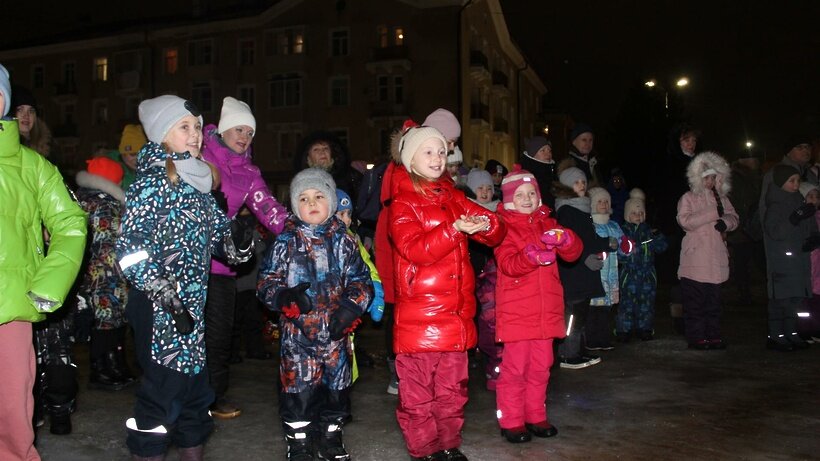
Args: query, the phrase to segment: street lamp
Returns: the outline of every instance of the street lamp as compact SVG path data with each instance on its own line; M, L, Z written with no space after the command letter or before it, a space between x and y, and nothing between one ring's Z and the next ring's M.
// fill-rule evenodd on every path
M745 145L747 148L751 148L753 146L753 142L751 141L746 141Z
M663 86L659 85L655 79L650 79L643 84L649 88L655 88L656 86L660 88L664 91L664 106L668 113L669 105L669 91ZM675 87L681 88L686 87L689 83L688 78L684 77L679 77L675 83Z

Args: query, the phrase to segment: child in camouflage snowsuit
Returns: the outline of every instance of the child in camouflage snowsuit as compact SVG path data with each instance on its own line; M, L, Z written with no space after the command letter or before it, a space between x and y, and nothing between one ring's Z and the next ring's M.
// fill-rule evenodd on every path
M636 198L632 198L626 201L624 215L625 221L621 226L625 236L633 240L637 248L629 255L619 255L620 302L616 317L616 335L621 342L628 342L634 332L644 341L653 339L655 298L657 290L657 279L654 263L654 255L667 250L668 244L665 236L652 230L645 220L646 216L644 200Z
M313 434L318 430L318 450L321 458L342 461L350 459L342 441L342 425L350 413L350 398L352 350L349 336L373 298L373 285L354 236L347 233L346 227L335 215L337 204L335 183L328 173L318 168L308 168L297 174L291 182L290 193L293 215L286 220L285 228L266 255L260 268L257 295L271 309L280 312L280 395L279 410L288 447L287 460L313 460Z

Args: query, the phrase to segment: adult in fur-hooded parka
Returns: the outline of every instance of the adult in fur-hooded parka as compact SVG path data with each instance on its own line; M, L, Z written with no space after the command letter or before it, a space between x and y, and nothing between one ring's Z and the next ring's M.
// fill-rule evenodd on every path
M677 208L677 221L686 233L682 242L678 277L690 279L702 283L721 283L727 280L729 275L728 252L724 238L725 232L734 230L738 224L738 216L727 195L731 188L730 182L731 168L723 157L713 152L703 152L695 157L686 169L690 190L680 198ZM707 178L714 175L714 188L707 188Z

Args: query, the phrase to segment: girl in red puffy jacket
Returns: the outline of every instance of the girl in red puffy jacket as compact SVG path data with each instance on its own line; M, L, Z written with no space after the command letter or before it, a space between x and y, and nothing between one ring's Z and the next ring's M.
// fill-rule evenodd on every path
M446 167L447 141L436 128L412 126L404 130L393 151L394 160L402 165L395 167L391 180L394 192L387 216L388 232L392 244L396 303L393 347L397 355L395 364L399 378L399 400L397 418L411 456L425 460L467 460L460 451L463 408L467 401L468 359L466 351L476 346L474 278L467 249L467 237L490 246L496 246L504 236L505 227L492 212L470 201L448 179L441 179Z
M541 202L540 192L535 176L516 165L511 173L504 178L501 186L503 202L497 213L510 230L504 240L495 250L498 272L496 288L496 341L504 344L496 393L497 403L497 415L502 435L511 443L529 442L532 436L549 437L557 435L557 429L548 422L544 400L553 360L553 339L565 337L563 290L556 262L556 256L569 263L579 258L583 248L582 240L571 230L563 228L550 215L550 209Z

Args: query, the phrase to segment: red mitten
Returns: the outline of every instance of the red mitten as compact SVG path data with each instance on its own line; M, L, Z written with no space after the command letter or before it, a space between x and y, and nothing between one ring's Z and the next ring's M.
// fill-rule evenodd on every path
M568 246L573 242L574 238L570 232L566 232L562 229L551 229L544 232L541 237L541 241L545 244L548 250L551 250L555 248L562 248Z
M300 317L301 312L296 302L291 302L288 306L283 306L281 310L283 314L286 318L293 319Z
M534 265L548 265L555 262L556 258L554 251L541 249L534 245L530 244L525 247L523 251L526 258Z
M623 235L620 240L620 250L623 254L627 255L631 254L635 247L635 242L627 237L626 235Z

